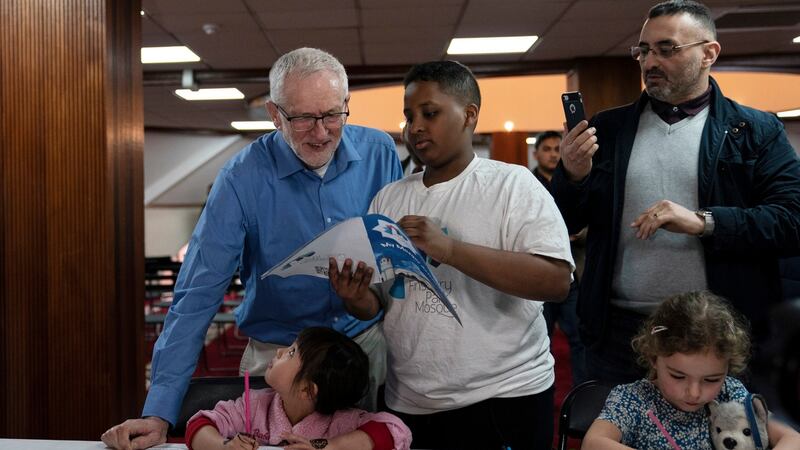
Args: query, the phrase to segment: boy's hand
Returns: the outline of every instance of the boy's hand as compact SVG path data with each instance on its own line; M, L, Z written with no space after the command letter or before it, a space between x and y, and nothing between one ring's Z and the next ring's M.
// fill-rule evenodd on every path
M257 450L259 446L257 440L246 434L242 433L238 434L232 439L228 441L224 444L224 449L229 450Z
M568 177L572 182L580 182L590 173L592 166L592 157L599 147L597 143L596 128L588 128L588 122L584 120L576 125L573 129L567 132L566 125L564 127L564 138L560 144L560 152L562 156L562 161Z
M379 312L379 301L369 287L373 274L373 269L366 266L365 262L359 262L354 273L352 271L353 261L348 258L344 263L340 272L335 258L331 257L329 261L329 279L337 295L343 300L348 311L356 317L362 320L369 320Z
M440 227L427 217L423 216L407 215L400 219L397 223L410 238L415 246L424 252L433 259L441 263L448 264L452 256L454 243L454 240L443 233Z

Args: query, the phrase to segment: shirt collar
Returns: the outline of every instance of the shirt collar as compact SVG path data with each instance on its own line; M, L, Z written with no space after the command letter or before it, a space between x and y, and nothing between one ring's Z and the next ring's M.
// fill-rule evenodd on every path
M665 122L671 125L680 121L689 116L696 115L710 104L712 87L710 82L709 87L704 93L697 97L677 105L673 105L650 96L652 110Z
M533 169L533 173L536 178L549 190L550 184L551 183L541 172L538 167L537 167Z
M274 152L278 178L285 178L299 171L308 170L305 165L295 154L285 139L281 131L274 131L271 136L274 144L275 151ZM345 125L339 145L334 153L328 169L325 175L326 180L331 179L345 170L349 162L363 159L355 148L347 133L347 125Z

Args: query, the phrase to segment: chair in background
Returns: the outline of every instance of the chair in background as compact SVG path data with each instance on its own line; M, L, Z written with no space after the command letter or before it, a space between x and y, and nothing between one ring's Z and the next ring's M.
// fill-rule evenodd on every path
M210 410L220 401L236 399L244 394L244 377L233 376L235 377L207 377L191 379L187 392L184 398L176 424L169 432L170 437L184 437L187 421L196 413L201 410ZM264 389L268 386L263 376L250 376L250 389Z
M783 412L790 417L795 424L800 423L800 350L800 294L796 298L787 300L773 306L770 312L770 327L773 331L771 339L765 347L765 351L769 356L768 361L764 366L769 368L768 378L763 382L764 387L759 386L759 393L768 394L767 399L773 411L777 413ZM782 406L784 411L774 407L778 405ZM800 279L797 280L798 288L800 288ZM776 385L766 386L776 381Z
M567 450L567 438L582 439L590 426L602 409L611 387L606 386L595 380L589 380L574 387L566 396L561 407L558 428L559 441L558 450Z
M166 295L171 295L174 289L176 279L181 266L180 262L172 261L169 256L163 256L159 257L145 257L145 301L156 301Z

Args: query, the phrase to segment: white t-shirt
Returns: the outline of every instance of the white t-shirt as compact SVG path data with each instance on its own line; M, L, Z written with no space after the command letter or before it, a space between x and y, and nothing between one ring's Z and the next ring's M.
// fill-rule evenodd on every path
M388 346L388 373L386 383L386 399L388 407L405 413L424 414L464 407L492 397L518 397L543 392L554 383L553 363L541 302L522 299L496 290L469 277L450 266L442 264L431 268L463 321L463 328L433 295L410 279L405 281L405 300L388 298L383 326ZM414 174L384 187L372 201L370 212L379 213L397 220L408 214L427 216L442 227L448 235L460 241L497 249L542 255L567 261L574 268L566 227L550 194L527 168L475 157L466 169L454 179L426 188L422 181L423 173Z

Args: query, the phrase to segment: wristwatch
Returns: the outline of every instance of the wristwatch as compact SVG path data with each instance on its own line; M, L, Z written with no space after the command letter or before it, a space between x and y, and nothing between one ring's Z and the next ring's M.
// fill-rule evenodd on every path
M319 438L317 439L311 439L309 442L313 449L322 449L328 446L328 440L323 438Z
M702 232L697 236L702 237L707 237L712 235L714 231L715 224L712 212L708 210L701 209L694 212L698 217L704 221L704 227Z

